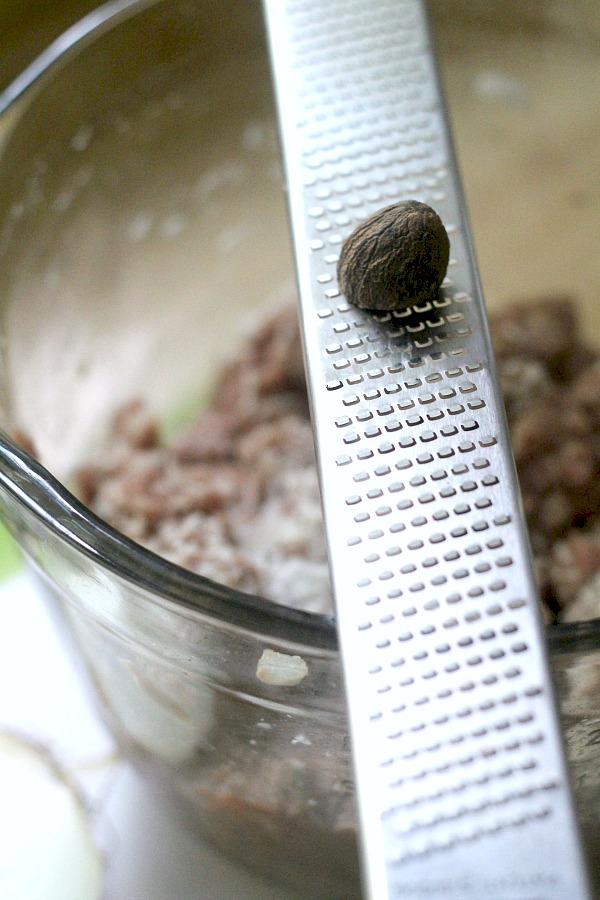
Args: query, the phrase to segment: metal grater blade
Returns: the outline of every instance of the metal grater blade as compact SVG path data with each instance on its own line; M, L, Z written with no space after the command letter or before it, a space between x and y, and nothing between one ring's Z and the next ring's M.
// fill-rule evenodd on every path
M310 393L354 752L366 895L372 898L483 898L494 900L573 900L590 896L574 814L517 485L482 300L425 17L419 0L264 0L282 138ZM357 222L384 205L409 197L427 202L441 214L452 241L448 276L438 297L399 313L371 314L351 307L338 292L335 271L341 241Z

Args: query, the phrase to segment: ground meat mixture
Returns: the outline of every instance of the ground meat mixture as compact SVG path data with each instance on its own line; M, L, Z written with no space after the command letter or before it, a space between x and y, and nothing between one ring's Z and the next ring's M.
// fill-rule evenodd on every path
M283 604L315 612L330 612L332 607L317 476L296 310L288 309L273 317L244 345L236 359L224 369L209 407L202 412L196 422L168 446L161 444L156 426L137 400L116 415L103 464L81 471L79 479L82 497L99 515L140 543L180 565L230 586L265 596Z
M272 317L243 347L238 358L225 368L211 403L189 429L169 445L161 444L156 427L139 402L133 402L116 415L104 463L79 473L82 499L114 526L164 557L224 584L265 596L281 603L316 612L330 612L332 608L313 444L296 313L292 308ZM600 360L581 339L573 301L558 297L516 304L491 317L491 328L542 598L547 606L548 618L577 619L600 615Z
M583 342L576 313L576 304L567 298L552 298L512 306L491 318L491 329L515 457L541 594L552 617L568 620L591 618L600 615L600 590L593 591L594 600L590 600L590 586L600 565L600 358Z

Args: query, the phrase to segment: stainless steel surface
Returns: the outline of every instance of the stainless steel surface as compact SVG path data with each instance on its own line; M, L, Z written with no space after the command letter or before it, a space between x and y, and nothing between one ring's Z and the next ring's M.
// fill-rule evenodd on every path
M414 0L296 0L265 0L280 119L309 378L331 564L347 686L360 812L366 894L371 897L448 897L529 900L589 897L569 788L517 486L476 271L422 6ZM432 204L442 216L451 237L451 264L440 297L396 314L369 314L350 307L336 287L335 267L342 240L355 223L384 205L409 196Z

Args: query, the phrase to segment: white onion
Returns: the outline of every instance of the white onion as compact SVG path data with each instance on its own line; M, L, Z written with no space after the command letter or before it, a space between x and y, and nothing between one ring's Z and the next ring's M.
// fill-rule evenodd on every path
M5 900L98 900L102 891L103 860L93 841L87 814L76 792L45 750L13 734L0 731L0 896Z

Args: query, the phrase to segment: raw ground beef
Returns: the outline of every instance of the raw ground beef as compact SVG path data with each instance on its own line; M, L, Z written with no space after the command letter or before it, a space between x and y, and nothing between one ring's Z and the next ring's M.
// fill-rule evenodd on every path
M568 620L585 619L600 616L600 590L593 591L594 599L589 599L595 573L600 569L600 358L582 341L576 314L576 304L567 298L552 298L515 305L491 318L491 329L516 463L541 594L552 617Z
M292 309L279 312L245 343L237 359L225 368L211 403L188 430L167 446L160 442L157 427L136 400L116 414L104 462L79 473L82 499L108 522L137 541L178 564L230 586L262 595L281 603L316 612L331 612L332 607L313 445L296 312ZM491 318L491 328L542 599L546 602L548 618L575 619L600 615L600 362L579 335L575 303L564 297L516 304Z
M331 612L332 606L313 442L297 318L293 307L274 316L244 345L236 359L223 371L211 403L188 430L167 446L161 444L155 424L136 400L117 413L102 465L89 468L78 475L82 499L103 518L140 543L180 565L230 586L265 596L283 604L315 612Z

